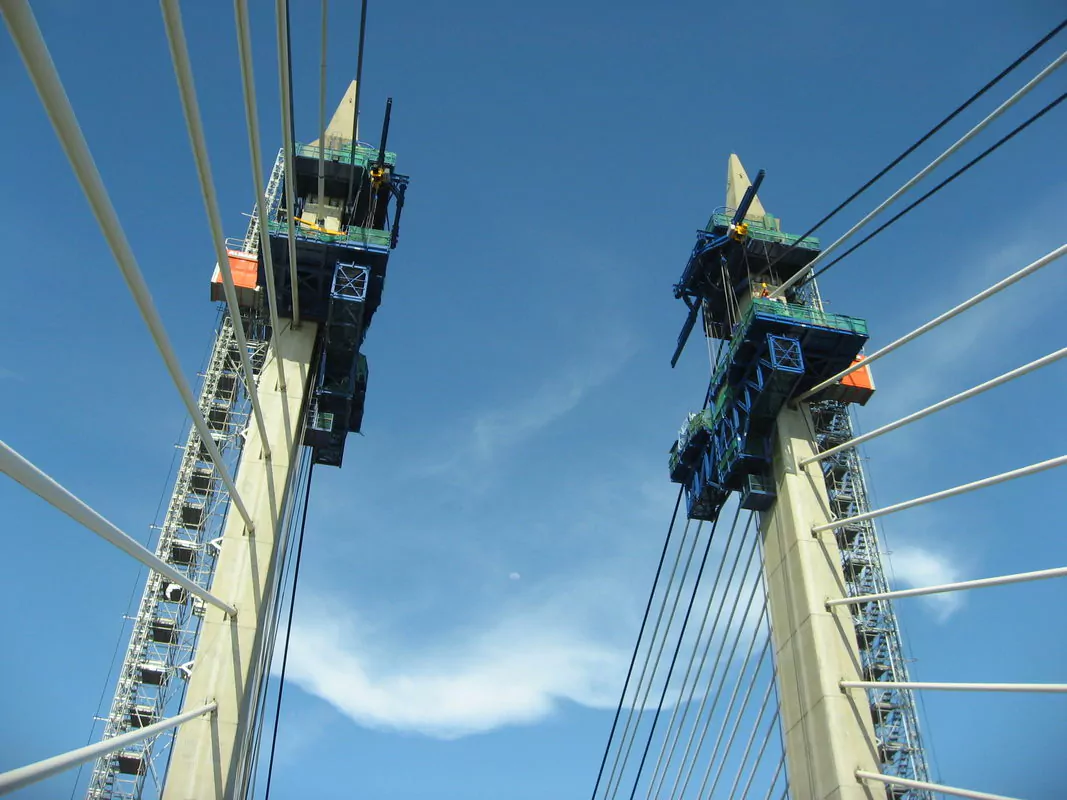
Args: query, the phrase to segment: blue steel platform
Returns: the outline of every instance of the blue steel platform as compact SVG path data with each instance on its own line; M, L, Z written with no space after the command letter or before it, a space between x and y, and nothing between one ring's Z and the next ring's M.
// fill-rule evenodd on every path
M360 351L373 316L381 302L390 251L397 245L398 225L409 178L394 172L395 154L364 146L326 151L324 178L324 200L318 197L318 147L297 144L293 161L295 182L294 239L300 319L320 323L317 376L309 407L305 443L313 449L313 463L341 466L347 433L360 431L369 372L366 358ZM281 317L294 316L287 210L280 206L274 209L267 230ZM336 219L336 230L323 226L323 219L307 219L320 214ZM260 253L260 282L265 267ZM390 204L395 199L395 212L390 218Z
M771 442L775 420L788 399L851 365L868 339L865 321L763 298L753 298L711 380L704 410L690 417L670 452L670 480L685 485L688 517L714 521L732 491L742 492L742 507L765 511L774 501L773 483L770 478Z

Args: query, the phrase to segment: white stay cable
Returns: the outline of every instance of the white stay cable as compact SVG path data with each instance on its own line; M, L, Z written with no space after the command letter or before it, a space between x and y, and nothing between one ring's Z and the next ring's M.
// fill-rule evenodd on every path
M178 0L161 0L166 32L179 89L182 106L196 165L199 182L222 278L243 374L261 439L262 452L266 461L271 459L267 428L258 393L258 388L246 338L224 237L202 122L191 69Z
M785 762L786 756L784 751L780 758L778 765L769 785L764 800L770 800L774 789L782 772ZM786 791L788 791L788 784L786 787Z
M776 708L776 710L770 721L768 728L754 762L750 773L741 793L741 799L747 798L750 789L756 774L759 766L762 762L767 746L775 734L780 718L780 709ZM731 789L731 798L738 796ZM777 781L777 771L774 780ZM779 771L782 765L779 765Z
M691 525L691 520L687 519L685 527L665 586L663 595L652 632L649 638L649 644L637 683L634 688L633 696L619 744L608 780L605 786L605 799L610 795L622 750L622 743L626 741L632 719L636 709L637 697L640 693L662 621L667 604L689 532ZM640 647L640 640L636 646Z
M686 778L686 784L678 791L682 776L697 736L697 728L707 706L723 655L728 654L724 667L724 674L729 672L729 667L736 652L743 626L739 626L734 636L732 645L727 647L726 640L732 628L740 605L736 598L730 605L730 611L712 669L707 679L704 692L693 722L669 796L673 800L676 796L682 799L697 757L695 753ZM697 753L702 745L719 699L724 682L720 680L697 747ZM744 585L744 578L748 575L757 551L758 534L753 539L737 590L739 595ZM749 594L742 618L747 617L757 592L755 584ZM655 797L660 798L667 773L667 766L665 766ZM724 596L730 596L733 576L733 571L724 591ZM673 751L677 744L676 740L668 757L668 766L673 755ZM713 636L717 627L713 625ZM733 569L736 570L736 561Z
M283 131L284 171L285 195L286 193L289 263L291 287L293 328L300 328L300 311L296 253L295 215L296 211L295 188L293 125L291 103L289 36L288 17L288 0L276 0L276 25L282 124Z
M143 276L88 147L27 0L0 0L0 8L57 135L111 251L173 382L211 460L228 490L231 498L250 532L255 531L254 523L237 489L232 476L190 389Z
M244 102L253 180L254 193L257 200L254 210L258 218L259 241L258 246L263 259L269 311L274 349L278 353L277 338L281 329L278 313L277 296L272 252L269 235L269 213L271 209L266 206L266 192L261 172L262 156L260 137L249 20L246 0L235 0L235 22L242 81ZM282 357L277 357L278 389L283 393L287 390Z
M774 685L777 677L773 662L773 655L771 655L772 666L770 679L755 722L739 763L734 781L728 794L731 798L736 797L735 793L742 776L764 716L772 700ZM714 793L731 748L733 738L741 722L744 709L737 717L734 734L731 734L731 739L723 753L723 757L710 791L709 796L714 798ZM770 728L764 741L764 747L774 730ZM762 747L760 752L762 756Z
M1064 52L1050 64L930 163L843 235L824 250L811 262L770 293L771 298L780 297L783 293L801 280L832 252L877 216L922 179L1000 116L1067 61L1067 52Z
M318 193L318 202L321 208L325 203L325 137L326 123L325 119L326 107L326 85L328 29L328 0L321 0L321 44L319 102L319 150L317 183Z
M801 402L838 381L842 378L870 364L981 302L1058 259L1067 253L1067 244L1063 244L1054 250L976 295L864 358L798 396L794 402Z
M892 422L800 461L799 466L804 467L813 462L823 460L840 452L866 442L966 400L1055 362L1067 356L1067 346L1043 357L939 402Z

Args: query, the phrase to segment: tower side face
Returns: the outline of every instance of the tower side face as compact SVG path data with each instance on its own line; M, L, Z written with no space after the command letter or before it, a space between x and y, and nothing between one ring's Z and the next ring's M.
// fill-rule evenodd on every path
M216 701L218 709L213 715L186 723L176 736L163 800L213 800L241 796L243 756L255 723L255 707L266 658L265 622L277 592L272 591L280 564L278 517L288 503L287 492L297 465L303 415L306 411L317 325L309 322L296 329L285 327L268 353L259 389L272 458L265 461L259 431L251 425L236 484L257 528L251 537L240 515L232 510L228 517L211 591L229 600L239 611L235 619L212 607L207 609L184 703L189 708ZM286 378L286 392L278 390L275 359L281 359Z
M810 415L806 407L784 410L778 415L773 457L773 476L778 499L772 508L761 514L761 534L764 540L764 566L780 692L782 722L792 797L796 800L859 800L885 796L884 790L865 786L856 781L855 770L878 771L877 748L864 690L841 691L838 681L859 678L861 671L850 615L845 607L824 608L826 599L844 594L840 552L832 532L813 537L812 527L831 519L824 479L815 464L802 471L797 464L815 453Z

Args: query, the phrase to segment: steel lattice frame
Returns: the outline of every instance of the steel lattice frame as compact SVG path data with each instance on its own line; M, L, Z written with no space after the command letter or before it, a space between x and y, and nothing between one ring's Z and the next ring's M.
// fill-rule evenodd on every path
M185 680L194 657L203 607L199 599L186 597L184 591L169 593L166 580L153 571L147 579L119 675L102 738L106 739L178 712L184 697ZM230 501L229 493L211 464L196 429L190 427L155 553L203 587L211 585L217 552L215 540L221 537ZM244 443L244 431L249 422L250 398L242 379L232 320L223 308L197 402L230 469L235 472ZM86 796L88 800L138 800L143 797L147 777L151 776L157 791L161 791L174 730L96 761ZM256 377L261 372L271 336L263 313L249 312L242 321ZM267 185L265 200L271 212L277 208L284 171L283 153L279 151ZM247 253L256 253L259 245L258 215L254 207L244 239L229 243ZM131 774L119 770L125 756L127 767L140 762L143 768Z
M867 691L883 774L923 781L929 781L928 767L921 737L914 697L911 691L886 689ZM854 606L852 611L864 680L909 681L908 671L902 648L899 626L889 601L881 600ZM848 597L889 591L889 587L881 562L877 531L873 521L867 520L836 529ZM832 513L837 520L871 511L862 462L856 448L848 448L821 462ZM820 451L849 441L854 435L849 405L834 401L824 401L811 405L816 443ZM889 797L899 800L932 800L928 791L897 786L886 787ZM815 281L810 281L798 293L806 304L821 309L822 303Z
M153 571L146 582L103 733L104 740L176 713L184 697L184 677L194 656L203 604ZM156 554L202 586L210 586L217 553L215 540L220 537L230 502L229 493L208 459L197 430L190 428L156 547ZM228 314L223 312L199 395L199 405L214 433L214 438L230 467L236 468L244 441L243 432L249 421L249 396L241 378L232 322ZM161 787L172 731L96 761L86 797L92 800L115 800L142 797L147 776ZM255 316L241 322L247 325L250 351L257 374L264 362L268 342L267 327ZM132 773L122 771L138 763L144 766Z

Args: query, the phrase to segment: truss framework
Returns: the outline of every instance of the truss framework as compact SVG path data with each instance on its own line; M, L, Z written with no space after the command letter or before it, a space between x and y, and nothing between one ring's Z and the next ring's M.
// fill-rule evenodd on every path
M104 725L103 740L151 724L180 710L184 696L185 682L192 668L204 603L158 573L150 571L132 627L129 643L119 672L115 693ZM210 461L196 428L190 428L154 552L201 586L210 586L230 495ZM249 419L249 388L243 383L232 318L223 311L201 386L198 405L213 432L213 437L231 470L237 468ZM148 777L159 792L165 776L173 730L97 760L86 795L89 800L132 800L143 797ZM257 316L243 319L255 375L261 371L269 342L268 328Z
M867 691L878 748L881 771L887 775L922 781L929 781L929 772L921 737L914 697L910 690L888 689ZM909 681L899 628L890 600L878 600L854 606L852 611L864 680L898 682ZM889 591L889 586L881 562L877 530L872 520L864 520L835 530L848 596L858 596ZM821 466L834 519L842 519L866 512L871 509L863 465L855 447L844 450L822 461ZM837 401L824 401L811 405L817 448L822 451L849 441L854 435L849 405ZM932 800L932 794L925 790L895 785L886 787L890 800ZM803 287L803 300L808 305L821 309L823 304L813 280Z

